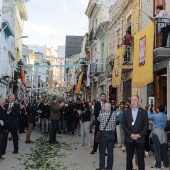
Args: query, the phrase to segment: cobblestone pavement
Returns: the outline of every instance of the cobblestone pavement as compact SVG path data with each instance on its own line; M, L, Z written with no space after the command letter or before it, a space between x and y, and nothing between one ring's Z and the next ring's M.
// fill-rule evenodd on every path
M57 160L60 161L60 165L63 165L58 169L69 170L94 170L98 168L99 160L99 156L98 152L93 155L90 154L92 147L87 148L86 146L79 146L80 137L77 134L73 136L71 135L66 135L62 134L57 136L58 140L61 141L68 143L70 145L71 149L66 150L68 149L61 148L60 151L61 154L65 155L64 158L59 156L58 156ZM25 169L24 162L25 158L31 153L31 148L35 148L35 144L26 144L25 141L25 135L27 134L20 134L19 146L19 153L17 154L12 154L13 149L13 145L12 141L8 141L8 145L6 153L4 156L5 160L1 161L0 164L0 170L23 170ZM121 151L121 148L116 147L114 150L114 170L125 170L125 165L126 153ZM147 156L145 159L146 166L146 170L149 170L150 168L153 164L154 158L152 157ZM40 130L34 130L31 137L31 140L35 141L43 135L40 132Z

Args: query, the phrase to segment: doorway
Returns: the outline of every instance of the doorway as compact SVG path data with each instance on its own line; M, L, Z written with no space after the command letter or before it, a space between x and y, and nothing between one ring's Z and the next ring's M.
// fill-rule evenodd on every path
M158 74L156 75L155 80L155 103L156 107L160 104L165 104L163 105L167 106L167 78L166 69L163 70L158 72L163 74L158 75L160 74Z

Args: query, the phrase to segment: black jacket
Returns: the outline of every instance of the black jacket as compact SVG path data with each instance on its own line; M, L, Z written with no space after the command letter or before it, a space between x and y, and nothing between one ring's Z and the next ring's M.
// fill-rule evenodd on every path
M43 111L40 116L40 118L45 118L49 119L50 115L50 105L46 104L48 105L43 105Z
M15 128L19 128L19 123L20 109L19 105L14 103L11 109L11 111L8 115L7 110L9 106L9 104L6 105L7 120L7 127L12 129Z
M26 108L27 112L27 119L28 123L34 123L35 119L35 118L37 115L36 105L32 103L29 103Z
M4 123L4 124L2 127L0 123L0 134L3 134L4 130L6 130L7 126L6 111L4 107L3 109L0 105L0 121L1 119Z
M96 121L98 116L99 116L101 109L101 104L98 100L95 104L94 109L94 113L95 119Z
M82 110L82 115L81 113L82 118L82 122L90 121L91 115L91 111L89 109L86 109Z
M141 108L139 108L135 123L136 124L132 125L133 119L132 115L132 111L131 108L130 108L125 111L124 110L122 122L122 127L125 133L125 141L126 143L130 143L134 141L130 136L133 134L138 134L142 137L138 139L135 141L138 143L145 143L145 135L149 127L149 125L147 111Z

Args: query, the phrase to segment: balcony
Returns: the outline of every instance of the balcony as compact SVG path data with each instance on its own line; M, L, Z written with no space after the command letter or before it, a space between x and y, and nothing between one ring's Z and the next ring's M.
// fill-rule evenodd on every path
M106 61L107 62L106 65L106 74L107 78L111 78L112 76L112 72L114 64L114 60L112 55L108 57Z
M4 76L5 74L8 78L11 77L12 77L12 71L11 66L8 62L6 65L6 67L4 72Z
M167 42L166 47L161 47L162 43L162 36L160 32L160 27L164 27L168 26L170 30L170 19L164 18L164 23L160 18L155 20L155 33L154 48L153 52L154 56L153 60L154 64L162 62L162 61L170 59L170 33L167 39Z
M95 76L103 73L106 71L106 63L104 59L97 59L96 62L95 61L92 65L91 63L91 75Z
M124 71L128 71L133 69L133 47L131 46L126 46L125 49L125 53L123 58L122 69Z

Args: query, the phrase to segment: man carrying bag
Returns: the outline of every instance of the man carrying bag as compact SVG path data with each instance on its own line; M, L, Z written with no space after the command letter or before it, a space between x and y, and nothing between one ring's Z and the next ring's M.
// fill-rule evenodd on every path
M98 117L98 121L100 122L100 128L99 126L100 131L97 134L95 140L96 143L99 143L99 166L100 168L95 169L98 170L112 170L113 164L113 153L114 145L115 135L114 130L115 132L116 119L116 115L112 114L111 110L111 106L110 103L105 103L104 105L104 109L105 111L100 113ZM106 147L108 152L107 162L107 166L105 169L105 155Z

